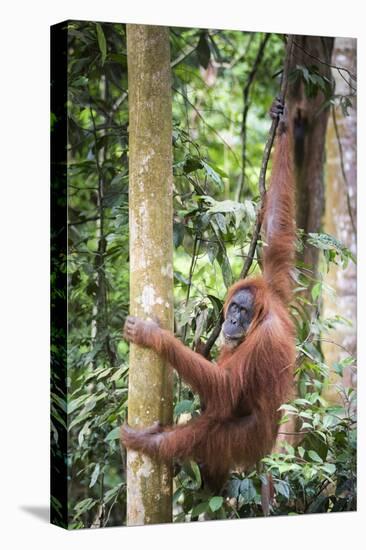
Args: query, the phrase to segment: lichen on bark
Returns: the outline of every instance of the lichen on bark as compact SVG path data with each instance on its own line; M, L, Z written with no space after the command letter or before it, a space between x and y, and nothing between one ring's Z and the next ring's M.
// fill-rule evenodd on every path
M130 314L146 319L157 317L163 327L172 330L173 326L173 266L172 157L172 114L169 30L163 27L139 25L127 25L128 78L129 82L129 166L130 252ZM147 426L157 420L165 424L172 421L172 371L153 351L131 345L129 382L128 419L130 425L138 427ZM137 525L171 521L171 473L169 467L138 453L130 451L127 458L127 525Z

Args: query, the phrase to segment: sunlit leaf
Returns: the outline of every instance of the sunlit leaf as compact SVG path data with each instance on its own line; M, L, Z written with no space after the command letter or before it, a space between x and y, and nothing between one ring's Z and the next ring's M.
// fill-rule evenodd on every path
M223 504L224 500L222 496L215 496L210 499L209 504L210 509L214 512L218 510Z

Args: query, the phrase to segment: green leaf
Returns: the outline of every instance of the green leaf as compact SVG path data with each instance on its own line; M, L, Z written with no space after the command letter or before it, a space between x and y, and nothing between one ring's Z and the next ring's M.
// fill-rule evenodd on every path
M90 424L91 422L87 420L81 429L78 435L78 442L80 448L82 446L87 433L89 432Z
M325 415L323 421L323 429L327 429L334 426L338 424L339 420L333 416L331 415Z
M303 411L299 413L299 416L302 418L306 418L310 420L313 420L313 415L311 411L310 412L308 411Z
M336 472L336 465L331 463L327 463L322 465L322 470L324 470L327 474L332 475Z
M240 484L239 494L243 497L245 505L251 502L255 497L257 493L257 492L253 483L251 479L247 479L242 480Z
M278 422L279 427L280 426L286 424L289 420L289 415L283 415Z
M91 479L89 486L89 488L92 488L95 484L99 476L100 470L100 465L98 462L95 466L95 467L92 474Z
M284 404L280 406L279 410L284 410L289 412L290 413L297 414L298 412L297 408L290 404Z
M275 488L276 492L280 494L286 498L287 499L289 499L290 493L290 489L289 484L282 480L279 480L279 481L275 483Z
M94 395L92 395L88 397L85 402L85 407L82 411L82 413L87 413L94 409L94 406L95 408L97 401L97 397Z
M227 256L226 257L226 253L223 257L220 267L222 272L224 283L226 287L227 288L228 288L232 285L233 281L233 277L231 268L230 263Z
M345 268L349 259L356 263L356 259L352 252L337 239L331 235L324 233L308 233L308 243L324 251L334 251L339 256Z
M215 220L221 232L225 234L227 233L226 220L224 215L220 213L216 213L218 214L215 214Z
M111 489L105 492L103 500L105 504L106 503L107 503L115 497L118 492L124 484L124 482L121 482Z
M220 509L223 504L224 500L222 496L215 496L210 499L209 504L210 509L214 512Z
M306 66L301 66L301 68L304 80L307 82L309 81L309 71Z
M98 380L102 379L108 376L113 370L113 368L111 367L102 371L97 377Z
M65 421L58 412L56 408L52 405L51 408L51 414L54 421L57 422L66 429L67 429L67 427Z
M342 111L343 116L349 116L348 108L352 108L352 103L351 99L345 96L342 96L340 99L340 104Z
M127 373L128 371L128 367L124 366L119 368L118 368L115 373L111 376L110 381L113 382L121 380Z
M301 426L301 430L310 429L314 428L313 427L312 424L311 424L307 422L303 422Z
M185 232L185 228L183 223L176 223L176 221L173 225L173 239L174 247L177 248L183 243L183 240Z
M67 410L67 405L66 400L62 397L53 392L52 391L51 396L52 402L54 406L56 405L64 412L68 411Z
M196 517L203 513L207 512L209 508L209 503L207 502L201 502L193 508L191 515L192 517Z
M215 41L213 36L209 34L208 37L209 40L212 46L214 55L217 60L221 62L223 59L223 57L222 57L219 49Z
M57 116L52 112L50 113L51 125L51 131L52 131L57 121Z
M278 465L278 469L280 474L285 473L291 471L298 471L302 469L300 465L296 464L291 464L283 463Z
M79 76L79 77L74 80L72 80L69 85L77 88L78 87L83 87L87 86L88 82L88 78L85 76Z
M173 506L175 506L183 494L184 496L184 489L183 487L179 487L174 493L172 500L172 501Z
M229 177L227 173L215 164L210 161L211 162L207 163L207 161L203 161L203 163L210 164L209 165L213 171L214 170L221 178L227 178Z
M297 405L309 405L311 404L309 400L307 399L302 398L298 398L294 400L293 403Z
M107 53L107 46L105 37L104 32L101 25L98 23L96 23L97 35L97 37L98 43L102 58L102 65L104 65L106 59Z
M196 157L189 156L184 160L183 167L183 173L188 174L199 169L203 168L202 162L200 158Z
M82 412L81 414L77 415L75 419L70 423L68 427L68 431L71 431L71 429L88 418L90 415L90 411L86 412Z
M219 248L217 244L215 243L208 243L207 252L210 263L212 264L216 258L219 252Z
M316 301L319 296L320 296L322 288L322 283L320 282L316 282L318 283L315 283L311 291L311 295L314 301Z
M194 409L194 401L190 400L183 400L179 402L175 405L174 412L174 416L178 416L184 413L191 413Z
M110 441L114 440L119 439L120 435L120 428L121 427L117 426L109 432L105 438L105 441Z
M196 481L198 485L201 485L202 482L200 469L199 468L196 462L192 461L190 461L190 466L192 470Z
M213 213L232 213L235 217L235 221L236 229L239 227L243 219L247 219L249 223L255 220L255 210L252 201L246 200L244 202L240 203L232 200L216 201L210 198L209 203L210 201L211 205L208 209L208 212ZM206 201L209 197L205 197Z
M350 366L354 364L354 358L352 357L348 357L336 363L332 367L335 373L342 377L343 376L343 372L345 368Z
M207 297L211 302L212 304L216 315L219 316L223 306L223 302L217 297L211 294L208 294Z
M76 512L76 514L73 519L75 520L81 515L87 511L91 510L97 503L98 501L91 498L87 498L81 501L80 501L76 504L74 508Z
M315 451L311 450L308 451L308 456L314 461L319 463L323 463L323 461L319 455Z
M198 465L194 461L185 462L182 466L182 473L185 474L181 478L181 482L184 489L188 489L190 491L196 491L201 488L202 482L200 472ZM192 500L192 506L193 504L193 498Z
M207 175L213 182L217 184L220 190L224 190L224 185L220 176L217 170L218 169L214 170L212 166L205 161L202 160L201 162L204 169Z

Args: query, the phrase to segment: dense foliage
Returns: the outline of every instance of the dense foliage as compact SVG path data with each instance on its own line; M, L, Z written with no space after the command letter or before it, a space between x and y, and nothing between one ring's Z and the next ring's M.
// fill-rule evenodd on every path
M121 329L129 307L128 282L128 89L125 27L120 24L74 22L68 23L68 268L68 396L54 395L54 406L66 408L68 416L68 470L70 523L73 528L119 525L125 522L126 492L124 452L119 445L118 428L126 418L128 370L128 345L121 339ZM218 320L227 287L239 276L253 228L258 192L258 177L269 124L267 111L278 89L284 50L281 36L229 31L213 31L173 28L171 32L173 94L175 297L177 335L191 347L205 341ZM263 515L263 488L272 478L275 496L268 512L274 515L356 509L356 459L355 392L339 386L342 399L336 404L327 402L322 395L329 378L329 366L341 376L343 368L353 366L352 356L335 365L324 365L319 338L336 324L350 322L343 318L322 319L318 311L322 293L327 291L321 279L315 283L299 263L293 313L298 331L297 399L283 406L285 417L293 417L298 440L285 444L248 475L233 473L224 495L211 495L202 489L199 467L193 462L181 466L175 480L174 510L176 521ZM300 235L299 250L306 239L324 252L323 272L332 261L342 270L351 258L349 251L329 235ZM188 387L176 379L174 420L199 414L199 403ZM309 79L313 86L329 86L308 69L299 68L293 77ZM52 115L51 124L57 124L57 118Z

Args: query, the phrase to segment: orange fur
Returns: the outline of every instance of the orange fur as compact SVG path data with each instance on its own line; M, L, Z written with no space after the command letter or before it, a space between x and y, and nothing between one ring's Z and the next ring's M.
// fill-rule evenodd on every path
M132 331L125 336L135 343L153 348L167 360L202 399L207 407L202 414L185 425L143 430L133 430L127 426L122 427L121 438L126 446L165 460L192 458L204 465L203 471L205 478L212 487L220 488L231 468L239 467L246 468L253 465L272 449L278 432L279 406L290 396L293 378L293 367L295 360L295 340L294 328L286 307L291 297L291 271L294 255L294 192L293 187L291 145L289 134L286 130L278 135L273 161L271 183L264 209L263 223L266 234L266 245L264 249L264 276L239 281L229 289L224 308L225 317L230 300L239 289L250 288L254 296L254 315L244 341L235 348L223 347L216 365L186 347L169 332L161 329L154 323L136 320Z

